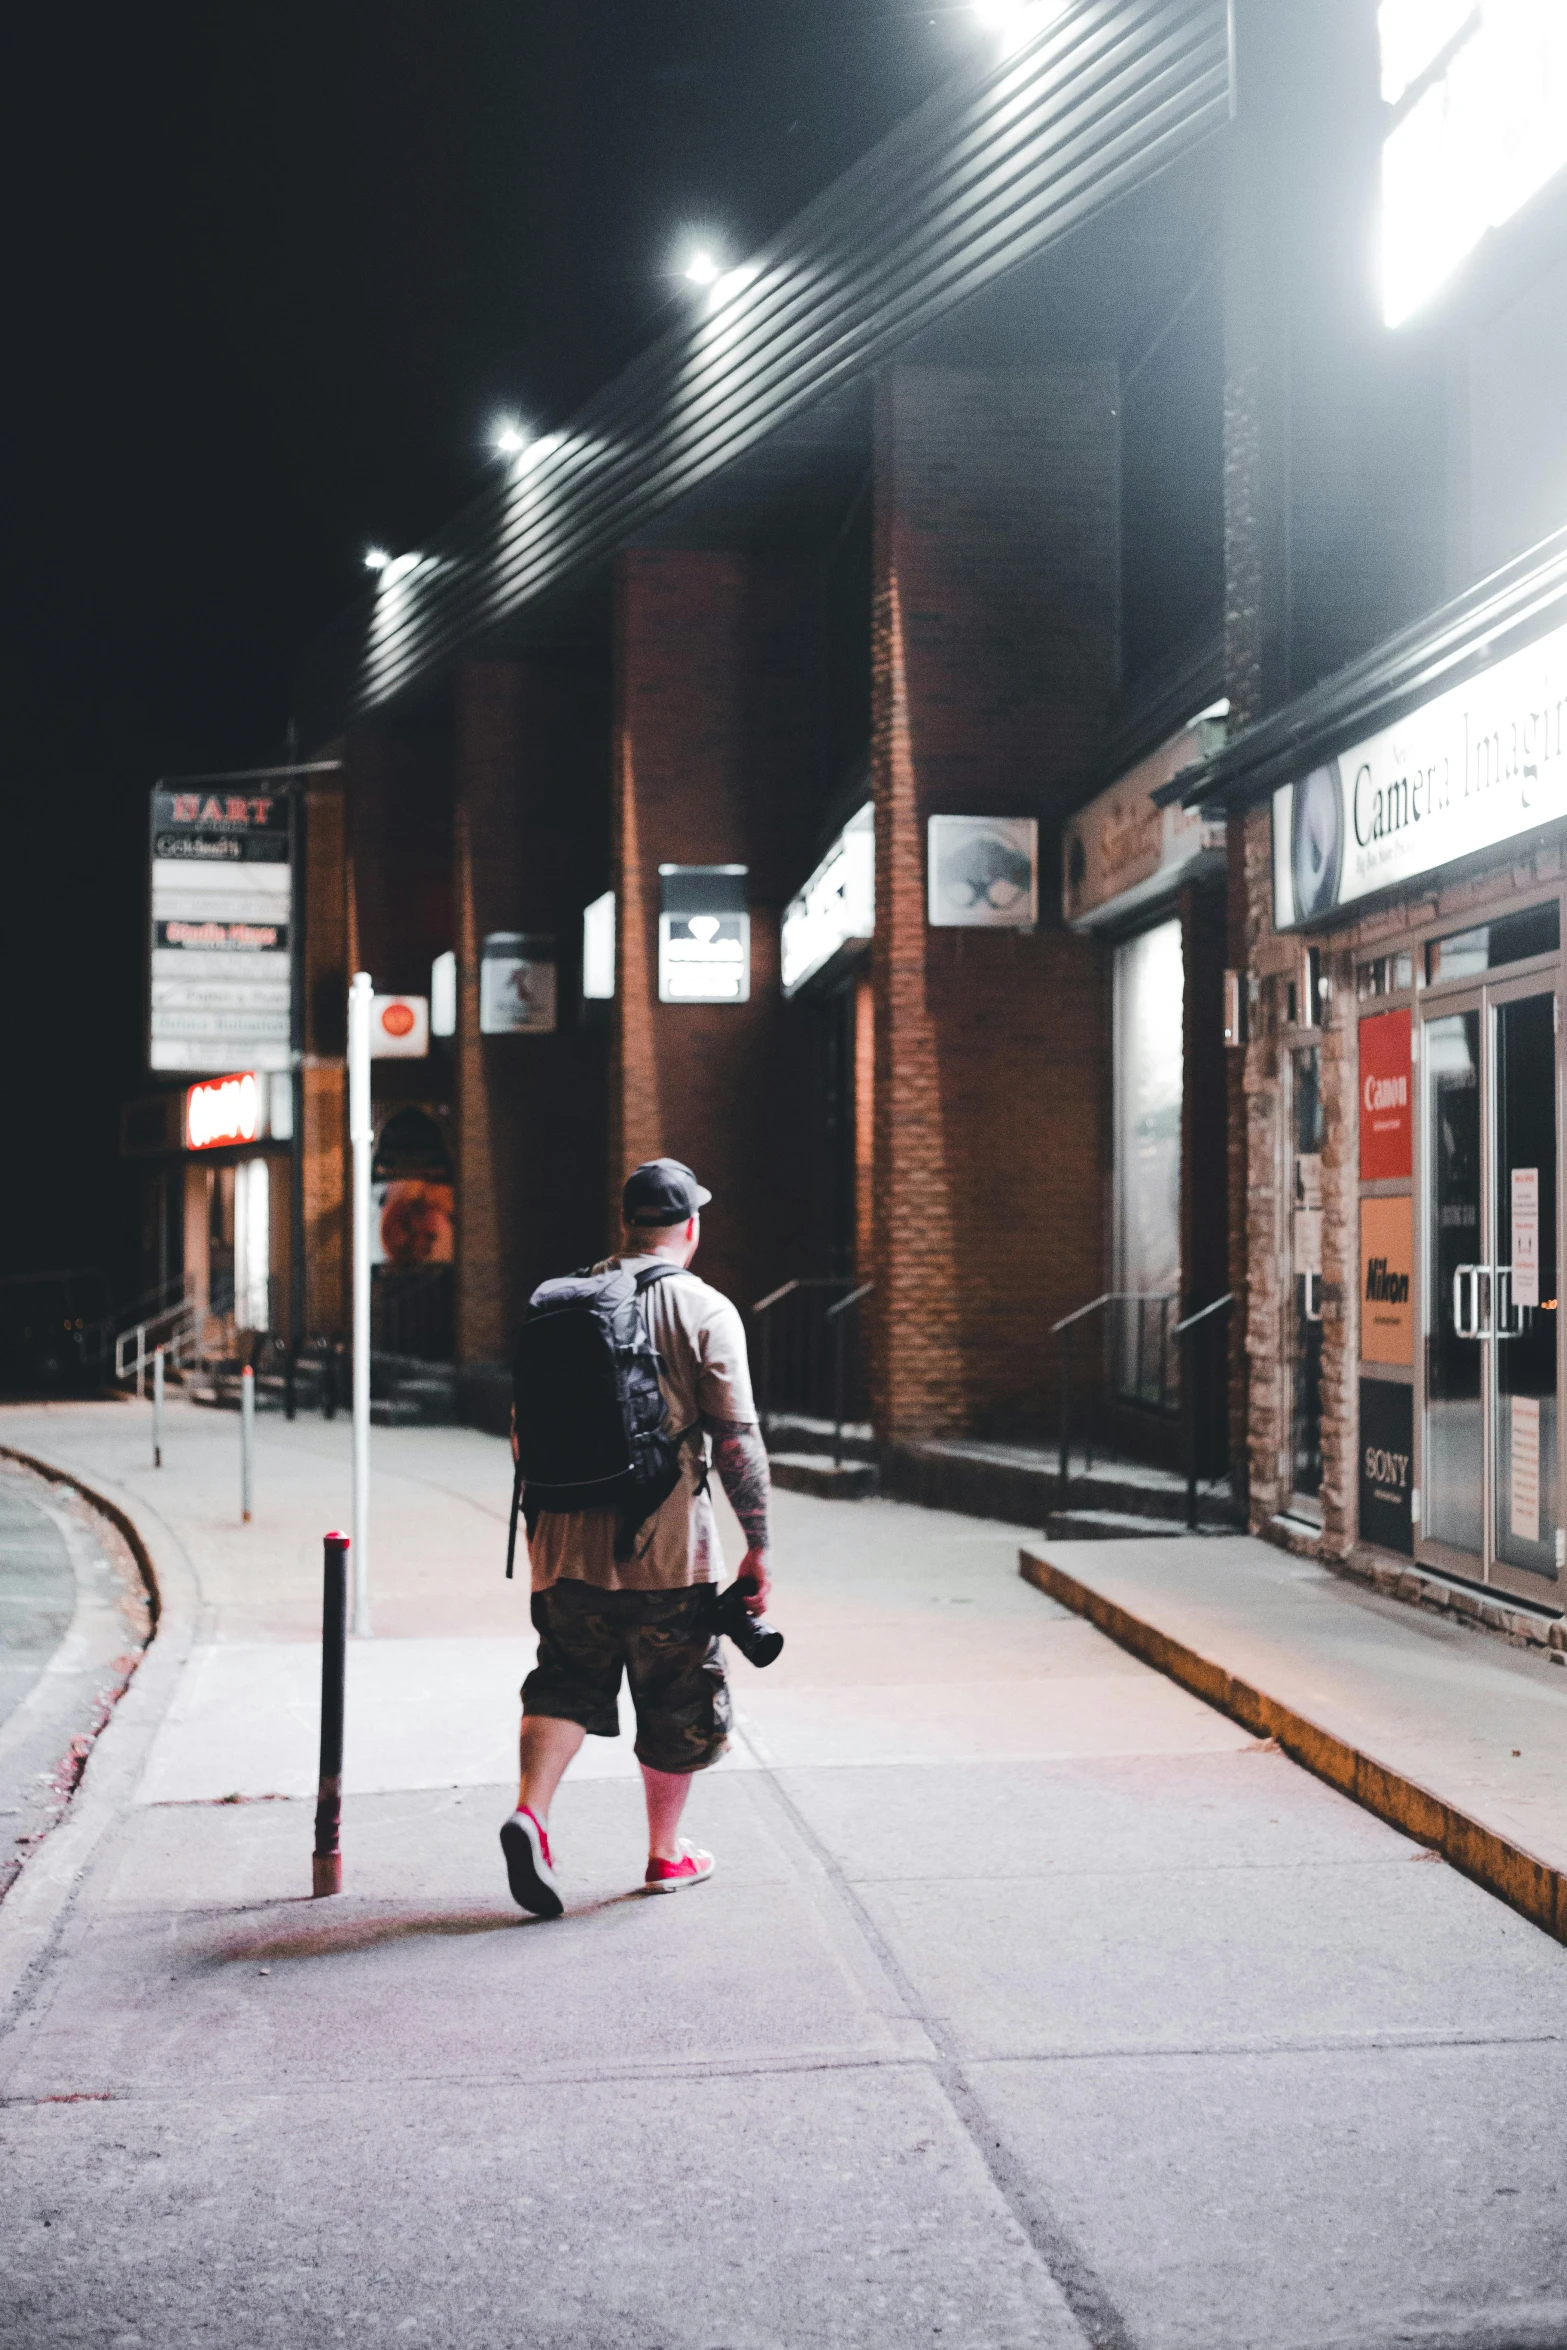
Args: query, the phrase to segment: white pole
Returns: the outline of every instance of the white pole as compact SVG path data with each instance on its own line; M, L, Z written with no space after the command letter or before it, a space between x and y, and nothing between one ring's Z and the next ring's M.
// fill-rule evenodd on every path
M161 1345L155 1348L153 1366L153 1445L154 1467L161 1468L165 1367L165 1350Z
M136 1331L137 1345L137 1396L139 1401L145 1394L145 1345L146 1329L145 1324L139 1324Z
M254 1373L251 1366L245 1365L241 1376L242 1493L242 1518L245 1523L251 1522L253 1497Z
M352 1346L353 1408L353 1497L352 1506L353 1634L360 1638L371 1636L368 1564L370 1380L371 1365L370 1294L370 1184L373 1142L370 1051L373 984L368 973L355 974L350 992L348 1025L349 1133L352 1152L353 1299Z

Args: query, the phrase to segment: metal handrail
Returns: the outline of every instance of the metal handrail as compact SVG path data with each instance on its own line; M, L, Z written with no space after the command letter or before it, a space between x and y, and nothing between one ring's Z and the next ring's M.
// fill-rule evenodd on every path
M1111 1304L1135 1304L1141 1309L1152 1303L1166 1308L1178 1302L1178 1292L1127 1292L1107 1291L1052 1324L1050 1335L1062 1337L1061 1425L1059 1473L1059 1508L1066 1511L1069 1490L1072 1407L1072 1343L1075 1327ZM1168 1387L1168 1326L1161 1326L1159 1346L1160 1409L1164 1410ZM1139 1310L1137 1340L1137 1389L1141 1395L1143 1367L1143 1314ZM1093 1464L1093 1426L1091 1398L1085 1464L1091 1472Z
M1183 1319L1172 1334L1183 1341L1182 1417L1187 1489L1187 1529L1194 1534L1198 1529L1197 1417L1198 1413L1197 1381L1192 1356L1192 1334L1216 1316L1227 1311L1235 1302L1236 1293L1228 1292Z
M1114 1291L1105 1293L1050 1326L1050 1336L1058 1335L1107 1305L1113 1303L1172 1303L1178 1293L1171 1292L1122 1292Z
M1179 1337L1206 1321L1213 1315L1234 1303L1236 1293L1228 1292L1190 1315L1173 1327L1171 1336Z
M848 1276L803 1276L789 1280L756 1302L750 1310L758 1325L760 1352L758 1388L763 1431L770 1439L774 1420L774 1353L772 1311L791 1297L809 1291L842 1290L847 1287ZM841 1463L847 1377L847 1313L870 1293L875 1284L867 1283L851 1289L832 1303L822 1315L822 1326L829 1326L834 1345L833 1378L834 1437L833 1458L835 1467Z
M835 1325L834 1382L834 1401L835 1411L833 1465L835 1469L841 1466L843 1429L845 1417L847 1313L871 1294L875 1286L873 1282L866 1282L827 1309L825 1319Z

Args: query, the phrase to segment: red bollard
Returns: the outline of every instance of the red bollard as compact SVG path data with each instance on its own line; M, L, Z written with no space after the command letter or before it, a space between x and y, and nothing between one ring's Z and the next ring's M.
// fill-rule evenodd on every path
M324 1536L324 1563L320 1759L313 1865L313 1897L335 1895L342 1890L342 1860L339 1846L345 1702L349 1534L333 1531Z

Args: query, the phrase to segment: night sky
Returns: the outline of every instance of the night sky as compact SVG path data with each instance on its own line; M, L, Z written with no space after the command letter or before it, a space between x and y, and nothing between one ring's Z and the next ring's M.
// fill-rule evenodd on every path
M697 232L739 258L954 73L995 51L972 7L910 8L866 0L329 0L201 7L155 4L15 10L3 46L9 242L3 466L7 1004L13 1036L0 1271L97 1264L125 1285L134 1253L134 1186L117 1154L120 1103L150 1089L143 1065L140 941L147 788L158 774L258 763L281 753L292 664L314 631L360 589L365 544L414 545L483 478L489 420L502 408L548 430L658 332L681 297L671 259Z

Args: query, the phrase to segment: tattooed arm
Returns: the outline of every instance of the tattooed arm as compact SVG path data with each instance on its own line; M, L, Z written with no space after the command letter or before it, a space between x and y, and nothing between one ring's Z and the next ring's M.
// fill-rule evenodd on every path
M763 1614L770 1594L769 1531L770 1470L760 1428L754 1423L709 1418L704 1422L713 1439L713 1462L748 1544L738 1574L755 1580L758 1591L747 1603L751 1614Z

